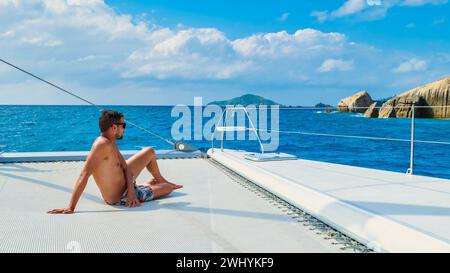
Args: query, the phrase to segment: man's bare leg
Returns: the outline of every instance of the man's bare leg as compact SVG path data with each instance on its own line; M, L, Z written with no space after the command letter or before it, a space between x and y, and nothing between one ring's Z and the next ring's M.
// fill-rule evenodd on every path
M154 185L161 183L167 183L172 186L173 189L178 189L184 186L176 184L170 182L163 177L160 172L157 163L156 155L155 151L151 148L145 148L137 154L127 160L128 166L132 168L132 173L136 178L144 167L151 173L155 180L156 181L150 184Z
M146 183L152 186L157 185L164 184L168 184L172 186L175 190L178 189L182 188L183 186L184 185L180 185L170 182L160 182L158 181L153 177Z
M178 185L171 182L161 182L157 181L153 176L148 182L149 185L155 185L163 183L168 183L172 185L172 186L176 186L175 185L180 188L184 186L182 185Z
M174 190L173 186L167 183L162 182L152 186L153 194L153 199L157 199L161 197L165 196L169 194Z
M150 153L150 161L146 167L152 175L154 179L153 182L154 183L150 182L151 185L156 185L160 183L167 183L173 186L174 189L178 189L183 187L184 186L180 185L170 182L164 178L161 174L157 163L156 154L155 155L153 148Z

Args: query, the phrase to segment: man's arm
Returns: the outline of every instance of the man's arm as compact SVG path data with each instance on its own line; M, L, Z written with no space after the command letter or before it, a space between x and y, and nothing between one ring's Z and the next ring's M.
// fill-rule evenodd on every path
M127 185L127 190L128 190L126 207L139 207L140 203L136 196L135 191L134 185L135 181L134 182L134 177L127 165L126 161L125 160L119 151L117 149L118 153L118 157L120 161L121 166L123 170Z
M84 166L77 180L73 190L69 205L63 209L56 209L48 211L47 213L54 214L69 214L73 213L81 195L86 187L88 180L98 163L105 151L107 143L103 142L96 142L93 146L88 156Z

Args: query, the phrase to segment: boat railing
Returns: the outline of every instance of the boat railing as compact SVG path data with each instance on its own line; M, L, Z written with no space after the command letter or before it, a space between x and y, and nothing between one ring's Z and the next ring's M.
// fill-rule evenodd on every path
M214 153L214 137L217 131L221 133L220 143L221 151L223 151L224 145L224 135L226 131L230 131L234 132L239 131L253 131L259 143L260 147L261 154L264 154L264 147L263 145L257 129L251 119L248 112L246 107L226 107L219 119L216 125L212 134L211 140L212 150ZM249 121L251 128L248 128L244 126L227 126L227 122L229 113L233 114L236 110L242 110L245 114Z
M250 131L254 133L259 143L261 154L264 154L264 147L259 132L272 132L288 134L295 134L315 136L322 136L359 139L389 141L406 142L410 143L409 167L406 171L406 174L410 175L414 174L415 143L419 143L445 145L450 145L450 142L444 141L421 140L415 139L415 129L416 117L418 109L433 108L450 108L450 106L427 106L411 104L409 105L405 105L389 106L392 108L397 109L410 110L406 118L411 118L410 133L410 138L395 138L353 135L318 133L312 132L263 129L255 127L254 122L252 121L248 112L249 109L255 109L261 106L252 106L248 107L240 106L226 106L216 125L211 138L211 144L212 152L214 152L214 141L216 132L220 132L220 148L222 152L224 148L224 136L225 132L242 131ZM227 116L237 111L243 111L249 122L250 127L227 125ZM278 107L275 109L284 110L324 110L325 112L342 111L342 107ZM377 106L375 107L351 107L351 111L358 109L367 109L369 108L380 109L384 106ZM264 107L270 108L266 104Z

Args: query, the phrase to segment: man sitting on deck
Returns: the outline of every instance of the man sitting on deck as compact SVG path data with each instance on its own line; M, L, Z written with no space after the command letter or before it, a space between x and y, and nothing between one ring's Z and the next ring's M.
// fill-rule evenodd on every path
M92 175L106 203L112 205L123 204L127 207L133 207L140 206L140 203L152 200L169 194L174 190L181 188L182 186L167 181L161 174L158 167L155 151L151 148L145 148L138 153L126 160L122 156L116 144L116 139L122 139L126 127L123 114L119 112L108 110L103 111L99 120L99 126L102 134L97 138L93 144L82 171L75 185L70 202L67 208L50 210L48 213L57 214L68 214L73 213L81 195L85 188L89 178ZM140 185L136 185L136 178L145 167L153 177L148 186Z

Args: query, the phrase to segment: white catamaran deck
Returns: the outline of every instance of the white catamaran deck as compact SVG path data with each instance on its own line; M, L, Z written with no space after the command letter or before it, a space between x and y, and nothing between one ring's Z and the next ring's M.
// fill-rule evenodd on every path
M223 150L215 149L214 153L209 149L208 154L214 159L229 168L334 227L340 231L379 251L408 252L436 251L450 252L450 180L385 171L300 159L296 160L261 162L255 162L244 159L244 151Z
M83 161L61 162L10 163L0 163L0 252L185 252L338 252L340 248L290 217L283 211L232 180L223 172L205 159L194 159L162 159L158 161L163 173L172 181L183 184L184 188L173 193L169 197L143 204L140 208L129 209L109 206L105 204L93 180L91 179L73 215L51 215L44 213L50 209L67 206L73 186L83 165ZM144 171L138 179L140 183L147 182L151 175ZM58 157L66 155L65 160L73 156L83 156L87 153L62 153ZM21 160L31 161L37 154L23 154ZM40 154L41 159L49 160L54 154ZM171 158L165 153L159 153L160 157ZM15 154L15 158L20 158L20 154ZM12 155L4 154L5 158Z

